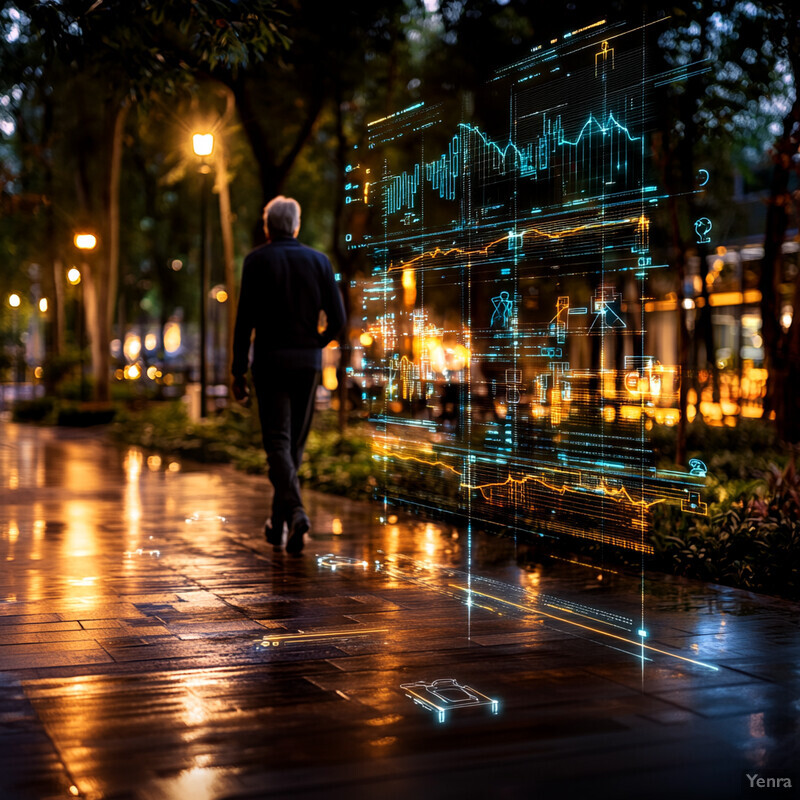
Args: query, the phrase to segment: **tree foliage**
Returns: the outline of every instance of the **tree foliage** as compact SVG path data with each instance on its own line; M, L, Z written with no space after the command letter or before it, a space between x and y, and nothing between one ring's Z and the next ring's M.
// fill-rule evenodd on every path
M369 224L366 219L348 218L343 203L343 168L351 148L362 141L368 120L419 101L457 103L456 95L475 91L496 68L528 52L531 46L602 17L632 21L661 19L658 57L677 77L657 100L661 172L679 197L694 189L697 167L709 168L715 180L703 197L676 205L674 224L666 217L659 227L673 233L662 242L673 264L703 256L692 243L692 222L698 213L713 215L720 237L734 236L745 222L730 201L735 179L768 190L765 153L774 144L775 170L768 208L778 222L766 235L765 251L775 257L762 273L766 343L777 369L789 370L797 331L784 335L776 321L781 311L779 292L769 297L780 268L780 239L790 223L798 128L792 93L797 74L798 26L795 3L781 1L705 0L636 4L623 0L600 4L577 0L543 10L532 0L387 0L334 3L208 0L23 0L4 4L0 17L0 127L2 138L0 245L7 257L3 272L24 284L29 263L42 264L41 292L55 293L63 268L75 259L70 233L87 224L99 232L101 245L90 266L97 274L97 342L107 342L120 307L127 321L147 314L164 320L178 308L195 314L187 281L198 257L196 177L187 144L192 124L203 119L211 128L224 114L226 92L235 97L236 113L223 130L238 259L260 229L260 206L278 192L290 192L304 203L304 240L330 251L341 274L352 278L360 264L343 247L344 227ZM710 315L699 315L691 341L688 329L684 360L713 368ZM187 264L180 274L168 267L175 257ZM119 208L115 208L116 179L124 186ZM223 256L214 242L214 264ZM98 375L109 372L99 360Z

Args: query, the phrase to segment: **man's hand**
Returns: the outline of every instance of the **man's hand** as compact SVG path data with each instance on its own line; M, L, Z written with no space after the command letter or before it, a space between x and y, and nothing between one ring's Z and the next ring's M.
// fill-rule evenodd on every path
M231 385L232 393L236 401L242 405L246 406L249 405L250 399L250 394L246 380L244 376L234 377Z

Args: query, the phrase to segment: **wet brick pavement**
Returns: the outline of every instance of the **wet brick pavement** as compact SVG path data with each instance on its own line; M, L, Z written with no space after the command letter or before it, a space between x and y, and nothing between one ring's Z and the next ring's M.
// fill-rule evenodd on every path
M636 645L642 603L639 581L608 570L551 560L526 545L409 516L380 523L381 508L312 493L307 496L314 534L300 558L269 548L260 533L269 503L265 480L223 467L201 467L111 446L97 433L0 424L0 798L111 798L143 800L285 797L417 798L746 797L744 772L800 778L800 625L798 605L733 590L648 575L645 584L646 649ZM401 684L453 679L498 702L498 707L449 708L441 724L435 711L414 701ZM759 797L797 796L796 790L764 790Z

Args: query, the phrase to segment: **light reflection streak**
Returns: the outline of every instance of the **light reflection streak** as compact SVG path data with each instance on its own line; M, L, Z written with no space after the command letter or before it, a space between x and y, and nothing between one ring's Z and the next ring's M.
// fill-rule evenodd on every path
M129 559L136 555L144 555L153 556L157 558L160 557L160 550L145 550L142 548L138 548L134 551L125 551L124 556Z
M32 535L32 545L28 560L37 561L42 560L42 544L45 538L46 524L46 520L38 515L43 515L44 510L38 502L34 507L34 513L38 518L34 520Z
M444 578L458 578L466 580L469 587L473 582L492 587L496 591L515 591L521 594L526 600L530 598L540 606L545 606L569 614L586 618L594 622L630 632L634 620L620 614L595 608L581 603L523 587L514 587L496 580L479 576L473 576L469 573L428 562L419 562L405 556L399 556L394 558L387 558L387 564L404 562L418 573L424 570L430 572L438 571ZM414 581L432 590L452 596L458 596L446 590L429 579L425 579L417 574L411 576L397 569L394 573L401 578ZM467 607L478 605L470 592L466 601ZM387 573L392 574L393 570L389 569Z
M713 670L718 671L718 667L645 644L642 642L626 638L619 635L588 626L573 620L566 619L529 606L526 606L476 590L450 583L451 587L462 592L469 592L530 613L539 615L581 628L585 630L618 640L641 648ZM697 646L692 646L693 651Z
M185 523L190 524L201 522L218 522L223 524L227 523L228 519L213 512L205 511L196 511L190 516L185 518Z
M217 767L206 767L196 766L181 772L173 778L163 779L160 783L163 788L164 797L177 798L190 798L194 800L211 800L222 795L230 780L225 770Z
M132 448L126 452L123 462L123 468L125 472L126 483L124 497L124 517L127 522L127 551L136 551L141 537L141 523L143 514L140 487L140 478L144 461L143 452Z
M356 636L364 636L388 632L388 628L369 628L367 629L351 629L317 632L303 632L279 634L269 634L264 636L259 643L261 647L276 647L282 644L301 643L309 643L317 641L324 641L333 638L348 638Z
M91 502L79 500L72 500L65 503L65 515L67 519L67 524L63 541L63 548L67 558L77 558L96 555L97 545L93 529L89 523L94 517L94 508Z

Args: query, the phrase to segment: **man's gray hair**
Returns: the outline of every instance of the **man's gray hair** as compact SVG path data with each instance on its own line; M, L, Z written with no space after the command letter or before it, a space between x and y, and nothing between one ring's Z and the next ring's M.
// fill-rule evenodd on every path
M294 236L300 225L301 208L299 203L294 199L279 195L271 200L265 207L263 213L264 224L270 236Z

